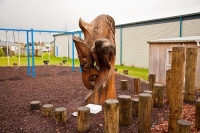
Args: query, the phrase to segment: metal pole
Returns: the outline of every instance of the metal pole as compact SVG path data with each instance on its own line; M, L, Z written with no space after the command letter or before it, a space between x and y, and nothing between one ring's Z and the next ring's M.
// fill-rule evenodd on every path
M43 60L43 52L41 44L41 32L39 32L40 34L40 47L42 58L42 62Z
M9 58L8 47L8 40L7 33L8 31L6 29L6 39L7 51L7 56L8 62L8 66L10 66Z
M55 35L54 37L54 54L52 55L56 56L56 46Z
M122 26L120 26L120 65L122 65Z
M180 37L182 37L182 17L180 17Z
M49 44L48 57L49 62L50 60L50 39L51 31L49 34Z
M82 69L80 64L79 72L82 73ZM81 32L79 32L79 36L81 39Z
M19 40L20 42L19 35L19 30L18 32L18 64L19 62L18 66L20 66L20 45Z
M72 39L72 71L75 71L74 64L74 43ZM74 34L73 32L72 34L72 38L73 38Z
M34 59L34 33L33 28L31 28L31 32L32 46L32 77L35 78L36 77L35 72Z
M27 52L28 66L28 76L30 76L30 57L29 44L29 34L27 30Z

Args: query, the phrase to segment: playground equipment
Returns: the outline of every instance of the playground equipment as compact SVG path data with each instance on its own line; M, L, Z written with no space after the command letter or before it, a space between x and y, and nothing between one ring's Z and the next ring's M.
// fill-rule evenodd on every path
M40 32L54 33L58 33L69 34L73 35L82 31L70 32L66 31L52 30L34 30L33 28L29 29L20 29L4 28L0 28L0 30L6 31L6 35L7 49L8 49L8 41L7 32L10 31L18 31L18 33L21 32L25 32L26 34L26 44L28 45L29 43L29 33L31 33L31 37L32 49L32 55L34 55L34 33L37 32L42 33ZM30 76L31 75L30 68L30 52L29 47L27 47L27 60L28 68L27 66L28 76ZM35 70L35 63L34 56L32 56L32 76L34 78L36 77ZM72 42L72 71L75 71L74 64L74 45ZM9 56L7 56L8 60L8 65L10 65ZM8 50L7 51L7 55L9 55L8 52ZM50 43L50 40L49 41Z
M82 70L82 79L84 84L89 91L85 99L86 102L89 103L99 104L102 105L106 99L116 99L115 81L114 76L114 68L116 52L115 45L115 24L114 20L111 16L107 15L100 15L91 22L92 23L87 23L80 19L79 22L79 26L82 30L84 34L84 40L79 37L75 36L73 38L76 47Z

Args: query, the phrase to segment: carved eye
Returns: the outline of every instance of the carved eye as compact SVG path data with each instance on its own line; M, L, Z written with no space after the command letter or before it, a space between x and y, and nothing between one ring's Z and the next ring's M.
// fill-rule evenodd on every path
M96 31L94 32L98 31L98 27L94 27L93 31Z

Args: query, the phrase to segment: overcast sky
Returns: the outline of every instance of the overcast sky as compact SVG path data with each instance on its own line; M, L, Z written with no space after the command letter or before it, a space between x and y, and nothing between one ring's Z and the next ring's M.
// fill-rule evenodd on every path
M200 6L200 0L0 0L0 28L14 28L31 29L29 28L48 30L71 30L78 29L78 21L80 17L87 22L91 22L94 18L100 14L108 14L114 18L117 24L127 20L129 20L143 16L146 16L159 13L172 11L175 10L192 8L196 6ZM0 31L0 39L5 40L5 32ZM24 42L25 33L20 33L20 40ZM11 31L8 35L9 40L13 41L13 37ZM35 33L36 42L38 38L39 33ZM49 33L44 34L42 34L45 36ZM17 33L15 33L16 37L17 39ZM44 37L43 40L48 39Z

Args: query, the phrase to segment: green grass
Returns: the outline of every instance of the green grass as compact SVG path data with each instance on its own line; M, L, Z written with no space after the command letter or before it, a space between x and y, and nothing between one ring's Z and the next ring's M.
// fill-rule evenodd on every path
M49 64L52 65L60 65L58 64L62 62L62 58L60 57L58 57L50 56L50 61L49 58L48 54L47 52L43 54L43 60L42 57L34 57L35 65L44 65L43 61L45 60L49 60ZM13 56L9 58L10 66L14 65L12 64L15 63L19 64L19 60L18 60L19 58L17 56ZM7 57L0 57L0 66L8 66L8 61ZM20 66L27 66L28 64L28 58L26 57L20 57L20 62ZM67 59L68 62L65 64L64 65L68 66L72 66L72 59ZM75 59L74 62L75 66L79 66L80 64L78 59ZM30 65L32 65L32 57L30 57Z
M117 66L114 67L118 69L116 70L120 73L123 73L123 70L128 70L128 75L134 77L140 78L144 80L148 80L148 69L134 67L124 66L115 65Z
M144 80L148 80L148 69L140 68L133 67L123 66L116 65L115 68L117 68L119 73L123 73L123 70L128 70L129 72L128 71L129 76L136 77L140 78ZM48 53L44 53L43 56L43 59L42 58L42 57L34 57L35 63L35 65L44 65L43 61L44 60L48 60ZM61 63L63 58L59 57L56 57L52 56L51 55L49 64L52 65L59 65L59 63ZM0 66L8 66L8 62L7 57L0 57ZM13 64L13 63L17 63L18 65L18 57L14 56L10 57L10 66L14 65ZM27 57L21 57L20 60L20 66L27 66ZM68 66L72 66L72 60L68 58L66 64L64 64L62 65ZM79 60L77 58L74 62L75 66L80 66ZM32 65L32 57L30 57L30 65Z

